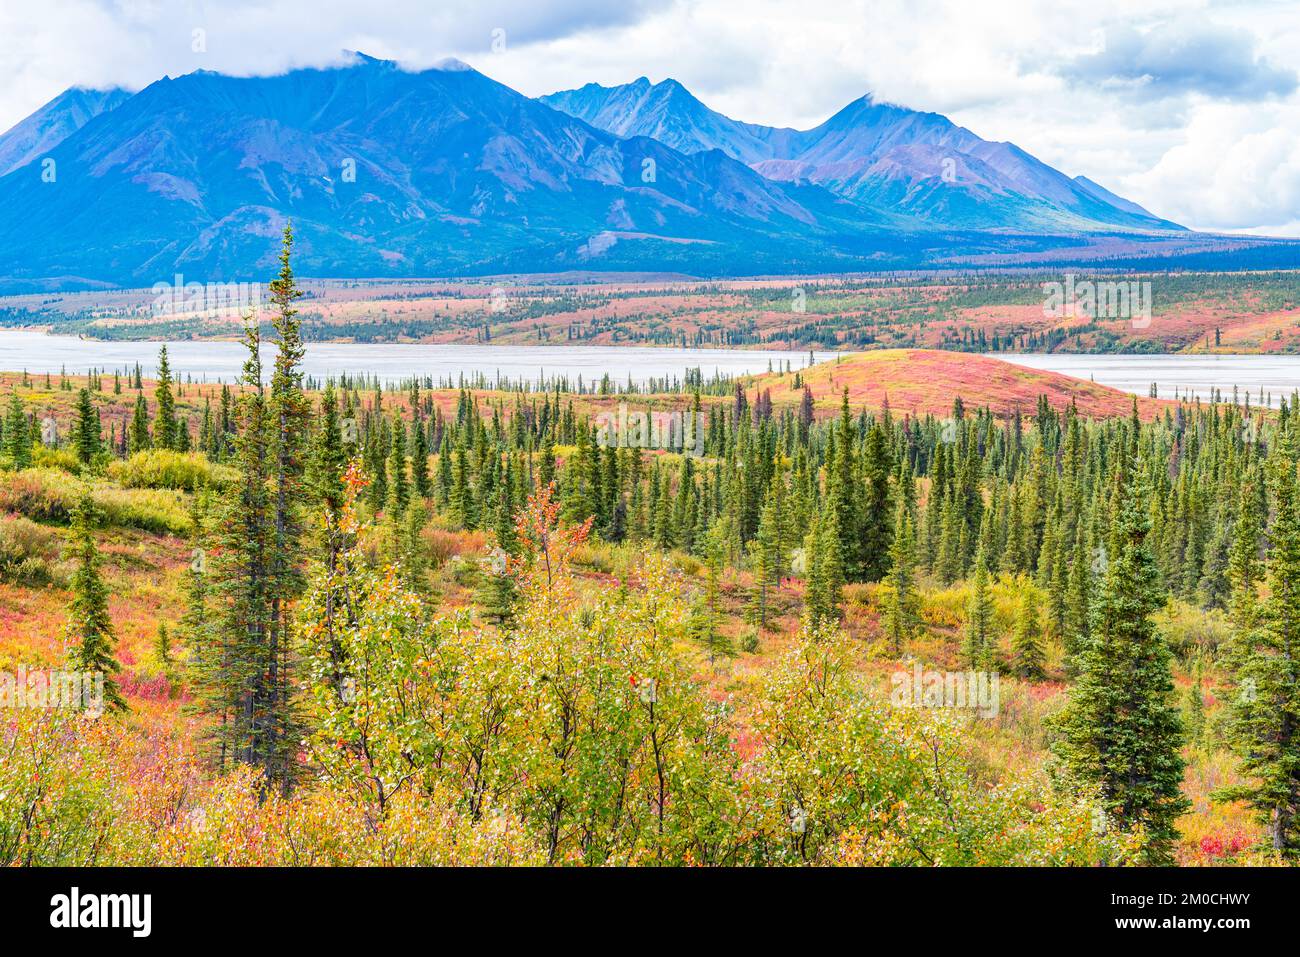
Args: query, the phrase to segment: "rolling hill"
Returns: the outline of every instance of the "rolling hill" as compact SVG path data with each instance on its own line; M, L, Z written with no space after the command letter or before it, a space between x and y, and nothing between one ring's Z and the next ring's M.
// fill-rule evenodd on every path
M801 381L811 389L819 413L839 406L845 387L852 407L882 408L886 402L897 417L904 414L950 416L955 396L960 396L966 409L986 407L1001 415L1019 411L1031 417L1041 395L1057 410L1074 403L1082 415L1093 417L1123 416L1132 409L1134 398L1130 393L1066 375L1021 367L1001 360L973 354L933 350L891 349L847 355L837 360L820 363L801 371ZM759 389L769 388L774 402L796 402L801 392L793 388L793 375L769 373L752 380ZM1166 405L1164 401L1137 397L1141 417L1149 418Z

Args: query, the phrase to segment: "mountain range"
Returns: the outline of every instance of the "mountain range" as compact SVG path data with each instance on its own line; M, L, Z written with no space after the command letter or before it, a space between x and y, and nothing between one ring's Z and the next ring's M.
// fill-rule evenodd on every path
M673 271L699 275L828 272L1107 255L1142 256L1200 249L1198 237L1081 177L1071 179L1011 144L987 142L942 117L860 98L811 131L743 124L710 110L676 81L583 87L533 100L453 59L417 73L356 53L345 66L264 77L233 77L205 71L157 81L138 92L69 90L0 137L0 283L45 288L91 283L146 285L180 274L204 281L257 278L273 267L277 234L288 217L295 222L301 273L333 277L435 276L568 271Z
M1010 143L987 142L941 115L876 102L869 94L853 102L815 128L805 131L742 123L711 110L674 79L655 84L643 77L632 83L609 88L594 84L542 97L544 102L619 136L649 136L688 154L718 149L774 181L815 184L861 204L894 211L930 224L951 228L1089 231L1119 228L1150 231L1183 229L1081 177L1073 180Z

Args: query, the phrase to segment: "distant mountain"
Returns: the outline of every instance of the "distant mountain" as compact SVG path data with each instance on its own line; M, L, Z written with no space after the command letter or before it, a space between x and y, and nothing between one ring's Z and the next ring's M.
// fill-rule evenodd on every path
M1013 229L1030 231L1177 230L1183 228L1161 218L1081 177L1073 180L1012 144L986 141L940 115L876 102L869 94L853 102L819 126L805 132L738 122L708 108L674 79L653 84L643 77L631 83L608 88L595 84L542 97L544 102L619 136L651 136L685 153L719 149L771 179L821 185L844 197L948 228Z
M1084 179L1071 180L1010 144L989 143L937 116L859 100L814 130L799 132L738 123L707 109L678 84L640 82L612 90L591 86L542 100L530 99L455 60L416 73L357 53L344 66L245 79L202 72L160 80L137 93L70 91L0 138L12 166L0 179L0 290L68 288L97 284L149 285L182 274L187 281L265 278L274 268L278 234L287 218L295 223L300 274L332 277L439 276L586 271L667 272L700 276L843 272L967 265L986 267L1085 261L1124 262L1195 254L1220 267L1221 257L1250 248L1250 266L1261 269L1285 253L1261 238L1207 237L1181 230Z
M621 136L648 136L687 154L717 149L748 165L775 158L781 145L771 141L801 135L793 130L780 130L733 120L708 108L676 80L668 79L656 85L643 76L632 83L608 88L592 83L578 89L560 92L541 97L543 102L595 126Z
M122 89L94 90L75 87L65 91L8 131L0 135L0 176L46 154L93 118L116 107L130 97L130 93Z

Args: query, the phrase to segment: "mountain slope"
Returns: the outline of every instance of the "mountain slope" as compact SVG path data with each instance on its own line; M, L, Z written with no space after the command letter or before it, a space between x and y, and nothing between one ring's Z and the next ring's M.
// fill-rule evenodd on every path
M456 61L414 74L391 63L360 56L347 68L298 70L275 78L236 78L205 72L158 81L61 142L50 154L57 161L58 183L53 189L28 167L0 178L0 275L61 275L153 282L183 270L213 278L258 274L272 264L273 238L287 216L295 219L306 269L328 275L443 275L456 270L531 271L620 262L678 264L687 256L725 269L751 258L780 265L780 249L796 238L814 252L835 236L890 222L819 188L774 182L718 152L684 155L651 138L614 136L517 93ZM32 222L43 224L40 244L29 242Z
M674 79L652 85L644 76L631 84L607 88L594 84L542 97L545 102L619 136L649 135L687 153L718 148L772 179L821 185L844 197L949 228L1052 230L1168 230L1181 228L1081 177L1073 180L1010 143L989 142L939 115L876 102L870 95L853 102L817 127L803 132L738 122L709 109Z
M94 90L75 87L65 91L9 130L0 135L0 176L46 154L96 116L113 109L132 95L123 89Z
M716 149L747 165L774 158L773 139L783 135L798 135L794 130L780 130L739 122L709 109L678 82L670 79L655 85L642 76L631 84L609 88L592 83L578 89L553 94L539 98L553 107L619 136L648 136L687 154Z

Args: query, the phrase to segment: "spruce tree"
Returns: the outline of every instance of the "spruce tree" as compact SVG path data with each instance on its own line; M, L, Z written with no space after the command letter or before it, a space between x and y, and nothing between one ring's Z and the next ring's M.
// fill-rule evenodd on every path
M469 476L468 452L463 445L458 445L454 453L454 478L450 497L453 516L462 528L472 531L477 525L476 505Z
M366 428L363 457L369 482L366 488L366 499L372 512L378 513L384 509L387 498L387 460L391 443L390 427L386 417L375 411L375 420L379 424Z
M310 409L303 390L300 366L303 350L294 301L300 296L291 269L292 230L285 227L278 277L270 284L277 353L269 385L264 385L259 325L251 316L246 322L244 341L249 353L242 375L243 392L239 398L234 465L240 476L226 497L226 509L215 536L219 554L215 590L221 607L210 680L204 690L204 707L215 716L216 759L221 764L234 759L261 769L265 788L286 792L295 778L298 735L291 692L294 658L289 629L292 605L302 588L302 514L305 503L306 444L309 434Z
M428 444L423 424L418 417L412 422L411 439L412 483L415 495L423 499L428 499L432 491L428 459L429 455Z
M1054 723L1058 734L1052 745L1066 779L1087 790L1094 790L1107 813L1125 827L1141 826L1145 833L1144 859L1148 863L1171 862L1176 820L1191 805L1180 793L1184 764L1180 752L1183 733L1173 693L1170 650L1151 618L1165 600L1156 563L1147 540L1151 524L1136 475L1135 452L1128 451L1116 470L1115 509L1107 566L1092 606L1091 633L1077 657L1078 679L1069 692L1067 704Z
M1024 582L1012 642L1012 655L1014 671L1021 678L1032 681L1041 679L1044 674L1044 653L1037 598L1028 584Z
M272 428L262 371L260 334L256 319L248 318L243 342L249 353L240 379L243 389L236 402L232 465L240 476L224 497L225 509L213 529L212 586L218 620L213 632L213 646L200 689L199 710L213 718L209 725L213 760L220 771L233 761L263 767L269 784L274 757L270 748L268 718L273 694L268 686L272 610L270 572L274 530L272 487Z
M438 455L436 467L437 471L436 496L436 501L438 505L445 508L452 500L454 484L452 463L453 459L452 447L446 434L444 434Z
M512 561L518 557L519 543L515 527L515 517L510 489L503 486L498 495L492 532L495 543L481 594L481 602L485 615L500 627L508 627L513 623L518 596L518 591Z
M778 586L786 563L785 545L787 533L787 520L784 481L778 478L770 483L767 499L761 513L756 537L750 544L753 561L754 584L752 589L749 610L750 618L761 627L767 627L770 590Z
M1194 748L1202 748L1205 743L1207 725L1204 692L1204 664L1199 654L1194 664L1190 683L1186 691L1185 720L1186 738L1188 745Z
M153 429L153 446L162 449L175 449L177 440L179 427L176 417L175 401L172 390L173 382L166 346L160 347L155 394L157 412Z
M885 579L885 588L882 600L882 624L884 633L894 655L900 655L904 647L919 632L921 624L920 602L915 590L914 553L916 548L912 525L912 516L904 500L897 509L895 530L889 552L891 567Z
M862 454L863 490L859 533L862 552L862 578L867 581L880 581L889 570L891 563L890 547L896 518L891 507L892 495L890 476L894 469L885 432L879 423L874 423L868 431Z
M675 541L675 530L672 523L672 513L670 493L670 484L667 474L663 473L658 484L658 493L655 499L653 508L654 536L655 545L660 549L668 550L674 547Z
M995 643L992 598L986 560L982 551L977 554L971 584L971 591L966 610L966 623L963 635L962 658L967 667L974 670L992 669L995 658Z
M326 586L321 588L322 638L324 645L337 660L339 653L339 631L348 619L341 600L347 593L336 586L344 555L353 547L354 537L345 512L348 505L348 444L344 440L337 396L332 385L327 385L321 400L319 426L315 434L307 471L307 483L318 517L314 548Z
M265 732L264 752L260 757L269 782L286 792L296 773L294 757L298 746L292 695L293 650L290 641L291 607L304 588L301 548L303 536L308 439L310 434L311 408L304 390L301 363L305 353L295 301L302 296L292 269L293 239L292 224L286 224L283 234L279 272L269 285L273 327L277 349L269 386L270 444L273 530L268 557L268 583L270 598L266 677L267 711L261 724Z
M1062 633L1065 656L1065 667L1068 674L1076 673L1075 657L1085 645L1090 633L1091 572L1086 537L1081 527L1076 537L1076 541L1068 574L1064 626Z
M29 429L28 419L22 398L15 391L10 398L4 424L4 450L12 462L14 468L20 470L30 467L32 460L32 439Z
M212 633L213 623L209 604L208 581L208 536L207 521L208 493L202 487L194 487L190 502L190 561L183 580L184 611L180 620L180 635L188 650L187 661L193 673L192 678L196 686L204 683L206 676L202 670L213 662Z
M720 523L711 530L703 544L705 579L704 595L692 610L690 629L694 636L707 647L711 665L720 657L732 657L735 652L730 640L719 626L721 618L721 577L726 560L727 547L726 540L728 535Z
M1290 859L1300 855L1300 604L1300 498L1294 457L1284 448L1272 463L1273 520L1268 530L1267 595L1255 608L1253 534L1244 528L1238 536L1232 563L1238 591L1233 604L1242 614L1230 653L1238 692L1231 705L1227 741L1241 758L1240 770L1251 779L1248 783L1220 791L1218 798L1246 800L1264 823L1272 850ZM1243 509L1243 519L1249 520L1250 512Z
M844 388L842 396L841 414L834 436L834 449L828 450L827 469L827 506L835 511L835 525L839 538L838 554L844 580L849 581L861 580L865 574L867 549L869 544L864 537L861 484L855 452L856 434L849 408L848 389Z
M1227 575L1231 587L1230 606L1230 618L1234 627L1234 636L1247 636L1256 624L1259 604L1258 588L1260 577L1260 551L1262 519L1256 489L1256 477L1252 474L1241 484L1232 544L1229 555ZM1230 644L1230 654L1239 643L1243 655L1249 655L1249 640Z
M77 565L70 582L72 598L68 607L68 619L64 631L64 641L68 649L68 661L71 669L88 675L103 676L103 703L106 711L119 712L127 709L115 676L120 672L120 666L114 656L116 642L108 607L108 589L100 573L98 547L94 539L93 529L98 519L98 512L89 492L85 492L74 507L72 517L72 555Z
M400 524L397 553L397 559L401 572L402 581L411 592L425 599L429 594L428 572L429 568L428 550L423 537L423 531L429 517L423 499L412 497L407 502Z
M555 481L556 471L555 440L552 433L548 431L543 446L539 463L538 482L540 488L545 489Z
M805 542L807 569L805 597L805 618L811 626L837 621L840 615L841 588L844 581L843 565L840 555L840 542L837 510L828 503L828 507L814 522Z
M154 644L154 655L164 675L169 681L173 680L176 672L171 637L169 630L165 622L159 622Z
M405 430L399 418L394 424L391 448L386 464L387 492L385 507L394 520L399 520L405 509L409 495L408 466L405 450Z
M964 562L961 538L965 527L964 513L961 509L955 485L949 485L945 494L945 498L940 513L940 530L938 539L935 563L935 572L945 584L950 584L958 579L962 574Z
M88 389L82 388L78 394L77 410L72 439L78 461L84 466L92 465L103 449L103 442L99 414L95 408Z
M347 453L343 439L337 396L332 385L327 385L322 397L319 416L319 426L315 432L307 469L307 483L310 495L320 513L318 548L325 569L331 573L337 568L338 557L351 545L346 540L341 526L346 497L345 474L348 466Z

